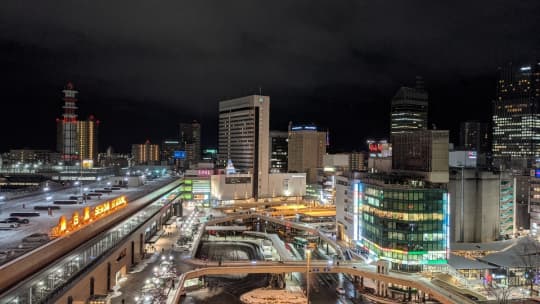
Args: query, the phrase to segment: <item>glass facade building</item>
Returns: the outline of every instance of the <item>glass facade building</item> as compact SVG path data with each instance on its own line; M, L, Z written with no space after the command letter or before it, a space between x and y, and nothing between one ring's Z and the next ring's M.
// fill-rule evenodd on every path
M286 173L288 168L288 132L274 131L270 131L270 171L273 173Z
M360 183L358 187L358 201L360 213L360 239L363 246L376 258L390 261L394 270L413 272L424 270L425 266L447 264L449 249L449 196L446 189L427 186L421 182L406 184L388 184L383 181L373 181L369 179Z
M508 164L513 159L517 158L527 160L527 166L530 167L535 158L540 157L540 112L539 108L540 88L540 63L518 66L510 64L504 67L499 68L499 79L497 85L497 96L493 103L493 156L497 164Z
M401 87L393 98L391 104L391 124L390 128L392 136L394 134L411 131L422 130L427 129L428 107L428 93L421 88L417 88Z

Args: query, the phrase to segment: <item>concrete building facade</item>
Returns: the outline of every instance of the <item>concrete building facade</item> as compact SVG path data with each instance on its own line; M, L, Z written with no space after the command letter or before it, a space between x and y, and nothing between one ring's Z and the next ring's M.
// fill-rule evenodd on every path
M448 183L449 147L449 132L446 130L423 130L422 131L395 133L392 137L392 169L405 172L413 172L423 175L426 181L434 183Z
M294 172L307 173L307 183L312 184L317 182L317 168L323 168L323 158L326 153L326 144L327 132L318 131L316 126L310 125L299 125L295 126L291 125L289 128L288 163L288 172Z
M513 236L515 226L514 219L513 178L508 174L483 170L475 168L451 168L448 190L452 199L450 203L451 225L450 242L471 242L475 243L490 242L506 237Z
M253 95L245 97L219 102L218 158L219 166L224 168L230 159L237 170L241 172L253 174L252 192L254 197L259 197L259 193L267 193L267 189L263 189L264 185L268 185L269 163L269 159L270 152L269 141L270 97L258 95Z

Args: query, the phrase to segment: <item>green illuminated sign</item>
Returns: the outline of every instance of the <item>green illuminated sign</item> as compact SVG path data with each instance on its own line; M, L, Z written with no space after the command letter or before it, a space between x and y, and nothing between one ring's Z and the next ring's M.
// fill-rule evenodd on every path
M428 265L443 264L447 264L447 260L441 259L439 260L428 260L427 263Z

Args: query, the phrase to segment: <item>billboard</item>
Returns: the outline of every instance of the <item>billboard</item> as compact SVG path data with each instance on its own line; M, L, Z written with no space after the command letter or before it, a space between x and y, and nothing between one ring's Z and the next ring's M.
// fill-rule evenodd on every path
M186 151L174 151L173 155L174 159L185 159L186 157Z

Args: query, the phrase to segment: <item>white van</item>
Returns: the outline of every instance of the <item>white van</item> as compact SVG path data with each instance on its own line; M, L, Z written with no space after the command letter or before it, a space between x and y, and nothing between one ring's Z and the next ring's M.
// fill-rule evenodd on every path
M9 223L7 222L0 222L0 229L11 229L18 228L19 226L19 224L14 222Z

